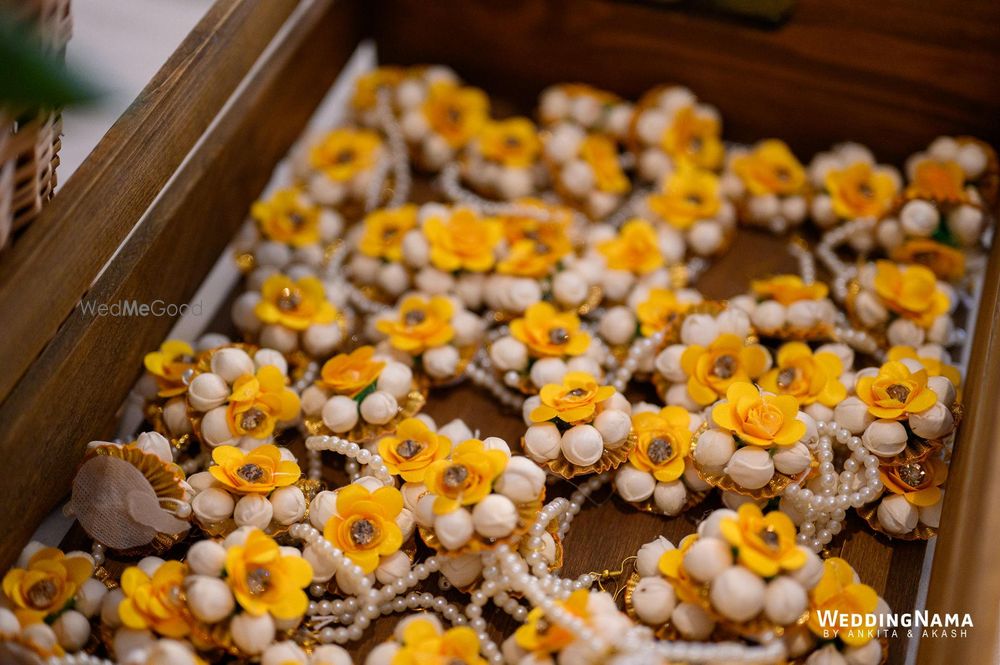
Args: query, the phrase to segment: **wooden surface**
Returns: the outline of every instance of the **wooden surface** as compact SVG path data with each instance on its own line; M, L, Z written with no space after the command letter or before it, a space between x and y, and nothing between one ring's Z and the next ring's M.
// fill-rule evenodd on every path
M773 30L671 8L607 0L510 0L503 2L470 2L411 0L377 0L375 29L381 58L392 63L447 62L469 80L528 103L548 83L578 80L609 88L633 99L654 84L680 82L690 87L703 99L719 106L728 138L743 141L778 135L805 157L838 141L852 140L871 145L882 159L899 161L940 133L970 132L996 144L1000 135L1000 3L990 0L912 2L908 0L798 0L789 22Z
M451 3L380 0L365 18L358 15L359 2L305 2L299 25L262 71L256 72L219 124L207 129L214 114L294 3L222 0L12 254L0 260L0 313L5 344L0 350L0 452L19 469L0 489L0 523L8 527L0 544L0 566L7 565L41 517L64 492L85 442L112 433L112 413L129 388L143 353L159 344L170 320L89 319L74 308L82 296L106 302L124 298L187 301L366 26L381 38L380 52L400 62L443 61L492 90L529 104L541 85L578 77L631 94L674 77L721 107L730 139L778 134L804 153L845 137L866 141L884 158L897 158L942 132L976 132L997 142L997 5L976 0L948 10L942 2L911 3L802 0L790 24L770 33L708 18L595 0L564 2ZM978 612L973 639L926 643L921 663L979 663L996 652L998 573L989 564L1000 530L988 486L1000 473L994 422L996 389L987 373L1000 362L1000 344L992 333L999 299L995 259L973 356L983 385L969 393L971 419L983 422L964 433L951 482L963 492L949 492L938 558L943 571L935 577L930 601L947 610L961 598ZM567 541L566 575L613 568L660 532L675 540L693 528L691 520L629 515L628 529L607 529L629 511L603 491L577 519ZM913 608L923 550L920 544L895 544L853 528L834 545L898 611ZM779 240L743 232L737 245L699 284L712 297L741 292L746 275L792 267ZM515 441L522 427L516 417L491 415L496 402L464 386L435 396L427 410L442 422L457 414L489 433ZM367 632L358 652L363 653L389 630L390 620ZM890 663L902 663L903 642L895 641ZM202 134L206 137L179 171L181 161ZM128 234L133 234L102 273L101 269ZM507 631L511 625L492 613L494 626ZM947 656L964 648L960 661ZM154 196L177 174L154 204Z
M254 72L210 128L225 101L294 7L292 0L261 3L222 0L208 15L29 232L40 237L24 240L0 265L0 311L4 343L0 351L0 456L17 464L18 471L0 484L0 523L6 527L0 543L0 567L7 567L40 521L66 493L86 443L113 435L114 414L139 374L143 354L158 346L174 322L168 317L137 318L88 315L76 303L110 304L122 301L187 303L244 218L249 202L261 191L278 159L285 154L359 40L358 3L308 2L266 67ZM178 169L189 148L200 139L197 151ZM104 270L100 269L126 235L125 243Z

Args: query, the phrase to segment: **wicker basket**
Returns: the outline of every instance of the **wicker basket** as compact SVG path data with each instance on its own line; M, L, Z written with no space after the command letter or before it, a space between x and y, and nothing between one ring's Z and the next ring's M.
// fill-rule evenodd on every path
M52 196L56 183L56 170L61 139L61 118L58 110L41 110L22 112L8 110L0 115L0 249L6 244L12 232L26 225L37 217L44 203ZM71 32L70 0L0 0L0 8L34 30L46 52L63 58Z

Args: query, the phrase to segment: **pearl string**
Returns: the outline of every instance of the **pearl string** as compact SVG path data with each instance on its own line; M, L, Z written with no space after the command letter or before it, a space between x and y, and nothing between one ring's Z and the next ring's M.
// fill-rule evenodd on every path
M816 267L814 257L804 242L797 241L793 241L788 244L789 253L797 260L799 267L799 273L803 281L807 284L811 284L815 282L816 278Z
M462 187L460 180L460 167L455 161L443 166L440 176L440 185L446 197L453 202L460 203L476 209L479 213L490 216L512 216L532 218L541 221L547 221L553 219L553 213L546 208L516 204L517 203L490 201Z
M618 392L623 393L641 361L647 358L662 344L666 331L661 329L649 337L640 337L633 341L628 350L626 357L622 363L615 371L611 384Z
M640 187L636 187L625 201L614 211L609 216L605 218L604 222L617 229L634 216L634 211L639 202L647 197L651 192L650 188Z
M316 451L332 451L346 456L351 460L356 460L357 464L366 465L373 476L387 486L394 485L394 479L388 468L384 463L380 455L374 453L358 444L333 435L310 436L306 440L306 449Z
M474 384L487 390L505 406L515 411L519 412L523 406L524 397L509 390L495 378L495 371L489 358L484 356L468 363L465 369L465 374Z
M387 138L394 181L391 199L388 204L389 209L401 206L408 200L411 185L411 181L407 148L402 130L391 107L389 90L383 89L378 92L376 115L378 122Z
M817 425L818 437L813 450L819 462L819 493L797 483L788 486L783 494L802 515L803 520L799 527L798 542L816 552L820 551L842 530L847 508L857 508L877 499L881 493L883 486L878 473L879 459L865 448L861 439L836 423L820 421ZM844 463L844 470L838 474L833 463L834 457L833 440L847 446L851 453ZM862 483L860 489L854 489L855 482L859 477Z

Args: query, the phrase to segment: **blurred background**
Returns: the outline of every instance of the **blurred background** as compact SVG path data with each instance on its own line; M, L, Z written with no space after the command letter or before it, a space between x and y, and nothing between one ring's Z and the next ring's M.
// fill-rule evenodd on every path
M69 64L95 82L104 94L92 104L68 109L63 113L64 133L60 155L59 182L64 183L201 18L212 4L210 0L72 0L73 36L68 45L67 58Z

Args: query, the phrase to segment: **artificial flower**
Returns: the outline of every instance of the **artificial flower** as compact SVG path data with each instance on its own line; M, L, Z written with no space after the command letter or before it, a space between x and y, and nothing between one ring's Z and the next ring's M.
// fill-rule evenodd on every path
M518 628L514 635L516 644L527 652L534 654L547 654L556 653L573 642L575 638L573 633L567 629L548 620L542 608L535 608L529 612L524 624ZM564 600L555 601L557 605L574 616L585 620L589 618L589 613L587 608L589 600L589 589L578 589Z
M542 301L529 306L525 312L523 318L516 319L510 323L510 330L513 337L527 346L532 355L539 357L552 357L577 356L586 352L590 344L590 334L580 329L580 320L574 312L560 312L552 304Z
M596 248L604 256L608 268L614 270L623 270L642 275L656 271L665 265L665 260L660 249L659 239L655 229L650 223L642 219L634 218L623 225L615 238L600 242Z
M481 90L471 87L460 87L448 82L440 82L432 85L428 97L423 106L423 113L431 129L440 136L454 149L460 148L479 132L488 119L489 103L488 97Z
M732 168L740 178L750 193L755 196L770 195L789 196L803 193L806 183L806 175L803 167L784 142L776 139L761 141L751 152L733 157Z
M721 165L724 155L724 147L720 137L721 130L718 118L709 114L699 114L693 106L685 106L677 111L661 137L661 146L664 152L679 163L689 163L703 169L716 170Z
M941 486L947 479L948 465L936 456L925 460L912 462L902 465L882 465L879 469L879 475L886 489L893 494L901 495L910 503L919 507L928 507L937 504L942 498Z
M429 492L434 495L433 512L438 515L450 512L461 506L474 505L491 493L493 483L506 468L508 457L503 451L486 449L482 441L475 439L470 439L456 446L448 459L440 459L432 463L425 472L424 481Z
M265 324L277 324L300 332L315 324L327 324L332 322L339 316L335 307L327 301L323 284L318 278L311 276L302 277L296 281L280 273L267 278L261 288L261 299L255 307L254 311L257 317Z
M925 368L929 376L944 376L958 389L961 383L961 376L958 368L933 357L919 356L917 351L913 346L898 345L890 348L885 358L889 361L900 361L908 358L920 362Z
M672 290L664 288L651 288L645 300L638 304L636 310L640 332L644 337L649 337L662 330L671 324L679 321L684 313L690 308L690 304L677 299L676 295Z
M897 183L891 174L885 171L876 170L869 162L856 162L842 169L832 169L825 175L824 184L829 194L834 213L842 219L854 219L858 218L877 219L887 212L894 200L897 190Z
M407 418L400 422L393 435L382 437L377 444L379 454L392 475L400 475L405 482L423 483L427 469L431 464L446 457L452 448L450 439L433 431L419 418Z
M264 237L271 241L298 247L315 244L320 239L319 222L319 209L305 200L300 190L294 187L279 190L268 199L257 201L251 206L251 215L256 221Z
M273 433L277 423L294 419L299 414L300 402L298 395L286 385L287 377L274 365L264 365L254 375L248 374L238 377L233 384L226 415L230 430L234 436L248 435L254 438L263 439L269 438Z
M352 105L359 110L370 110L376 106L378 91L394 87L404 80L407 74L403 68L396 66L382 66L360 76L355 85L355 91L352 100Z
M795 525L787 515L776 510L764 515L759 507L750 501L739 506L736 518L724 517L720 523L721 536L736 550L739 563L764 578L775 576L782 570L791 571L801 568L807 561L807 556L804 550L797 545Z
M831 352L814 353L809 346L801 342L788 342L780 347L776 355L776 366L764 374L758 382L765 391L793 396L801 407L817 402L832 409L847 397L847 389L838 379L844 370L841 360L837 355Z
M484 272L492 268L495 262L494 250L502 237L502 230L499 220L493 217L482 217L469 208L454 209L445 219L440 216L430 216L423 225L423 231L430 247L430 260L435 267L446 272L452 272L463 269L472 272Z
M368 214L363 221L363 231L358 243L358 249L363 255L392 262L398 262L403 258L402 241L407 232L417 227L418 219L417 205L408 203L398 207L378 209Z
M690 396L700 405L707 406L723 396L733 382L746 382L759 377L769 365L768 353L765 348L758 344L747 344L738 336L726 333L720 335L707 346L691 345L686 348L681 357L681 366L688 379L687 385Z
M622 170L615 143L608 137L597 134L590 134L583 141L580 147L580 157L592 168L596 187L600 191L615 194L623 194L629 190L629 181Z
M450 300L443 296L434 296L428 299L418 295L412 295L405 298L400 305L398 318L394 320L383 319L376 322L376 329L389 337L390 344L395 348L413 355L419 355L428 349L443 346L454 338L454 330L451 324L454 308Z
M902 361L888 361L881 366L876 376L862 376L857 380L856 391L857 395L868 407L869 412L877 418L903 420L911 413L920 413L932 407L937 402L937 396L927 385L928 372L925 368L913 373Z
M926 328L930 326L937 317L948 312L950 307L949 297L938 285L936 276L929 268L919 265L900 266L891 261L880 260L876 262L876 271L874 279L874 290L887 307L901 316L914 321L919 325Z
M426 619L418 618L407 623L403 631L400 649L392 656L391 665L486 665L487 661L481 657L479 652L480 646L475 631L467 626L457 626L442 632L434 623Z
M155 377L159 397L170 397L182 394L188 389L184 379L185 373L195 368L194 349L187 343L180 340L166 340L160 347L158 351L148 353L144 357L144 367Z
M585 372L575 371L566 373L561 384L548 384L542 387L539 393L541 404L531 412L530 417L533 422L540 423L557 418L570 425L589 420L594 416L598 404L611 397L616 390L610 386L601 386L593 376Z
M497 265L497 272L501 274L540 279L551 273L564 255L550 246L538 241L524 239L513 244L507 254Z
M309 151L309 166L318 170L331 180L339 182L345 182L353 179L360 173L375 167L382 144L382 140L376 132L367 129L339 128L329 132Z
M573 218L573 212L566 207L550 204L534 198L524 198L516 201L516 208L512 212L496 217L501 223L504 236L510 246L522 240L531 240L545 245L545 250L563 255L572 250L569 233ZM528 210L537 210L537 214L528 214Z
M324 537L344 552L347 557L367 574L372 573L378 566L382 557L390 555L399 550L402 544L402 533L396 521L403 508L403 498L399 490L392 486L381 487L372 492L360 484L350 484L338 491L336 499L336 514L329 519L324 529Z
M808 623L810 630L819 638L829 639L829 635L840 626L828 626L821 623L823 617L843 615L869 615L876 611L878 604L878 594L870 587L856 581L856 576L849 563L839 557L831 557L823 562L823 574L819 582L809 592L810 609ZM839 629L838 638L847 645L853 647L864 646L872 637L874 632L864 628L857 629ZM863 619L858 625L864 626Z
M760 280L752 280L751 288L755 296L761 299L772 299L785 306L804 300L822 300L828 296L828 287L823 282L815 282L807 283L797 275L787 274L773 276L769 278Z
M537 159L541 149L541 144L534 125L528 118L517 117L499 121L489 121L482 128L477 136L480 153L488 160L513 168L521 168L531 166Z
M673 227L682 230L688 229L697 221L713 218L719 210L721 202L718 177L710 171L698 169L691 166L683 165L666 177L660 192L652 194L647 198L647 204L651 210Z
M128 567L121 576L121 587L124 597L118 605L118 615L126 627L136 630L150 630L167 638L181 638L191 633L191 619L183 599L183 585L187 570L185 564L172 560L161 564L151 577L137 566Z
M300 478L301 470L296 462L282 459L280 451L275 445L267 444L258 447L248 452L234 446L225 445L217 447L212 451L212 458L215 464L208 469L213 478L231 491L240 494L268 494L274 489L294 484Z
M685 459L689 452L692 436L689 426L690 422L690 415L683 407L673 406L666 406L658 412L644 412L633 416L633 427L638 439L636 446L629 455L629 462L639 470L649 472L660 482L671 482L681 477L685 469Z
M960 165L954 161L942 161L929 158L920 161L915 166L912 180L908 187L906 192L908 196L928 199L935 201L957 203L965 201L967 196L964 190L964 174Z
M731 383L726 394L726 400L720 402L713 407L711 415L716 425L728 431L745 443L766 447L790 445L799 441L806 433L806 424L797 419L798 404L794 396L763 394L753 384L743 381Z
M323 365L318 385L329 390L335 394L355 397L375 382L386 363L373 358L375 351L373 346L362 346L349 353L342 353L331 358Z
M925 266L929 269L940 279L951 281L956 281L962 278L965 273L965 256L962 251L939 242L928 238L914 238L907 241L892 251L891 256L892 260L904 264L917 264Z
M226 579L239 605L251 615L258 616L268 612L278 620L292 620L302 616L307 610L309 601L303 589L311 583L313 576L312 566L301 556L283 554L278 544L269 536L258 529L252 529L242 545L234 545L227 548L225 560Z
M43 621L46 617L62 610L75 595L78 589L90 576L93 571L93 565L87 558L75 556L66 557L60 549L48 547L39 550L30 557L26 568L11 568L2 580L2 589L19 623L23 627Z

